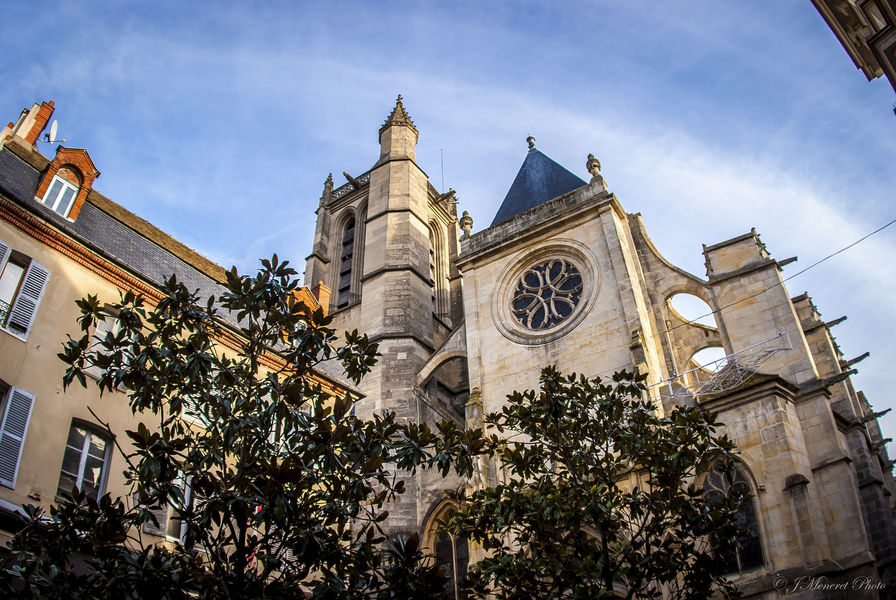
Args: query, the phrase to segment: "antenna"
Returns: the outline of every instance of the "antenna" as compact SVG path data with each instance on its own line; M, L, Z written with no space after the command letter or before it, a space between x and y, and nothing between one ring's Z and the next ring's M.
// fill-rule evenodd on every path
M58 121L55 118L51 125L49 133L45 133L43 141L49 143L62 143L66 142L66 139L57 139Z
M443 149L440 148L440 152L441 174L441 189L445 190L444 171L444 166Z

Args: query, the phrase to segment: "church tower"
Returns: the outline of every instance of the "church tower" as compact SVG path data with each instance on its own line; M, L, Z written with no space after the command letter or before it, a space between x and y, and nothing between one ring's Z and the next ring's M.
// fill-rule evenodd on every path
M395 106L379 131L380 156L368 172L355 176L343 173L347 182L334 190L332 176L327 179L317 213L317 224L313 250L307 259L306 280L311 287L324 286L330 289L330 310L336 330L359 330L379 345L380 361L358 386L363 397L355 407L361 417L389 410L405 422L438 421L448 417L462 423L467 393L465 363L456 360L421 382L417 377L436 349L462 324L461 283L455 264L460 233L453 190L440 194L416 161L417 129L399 96ZM399 506L390 508L389 528L398 531L416 531L423 516L417 514L424 474L406 478L407 491Z

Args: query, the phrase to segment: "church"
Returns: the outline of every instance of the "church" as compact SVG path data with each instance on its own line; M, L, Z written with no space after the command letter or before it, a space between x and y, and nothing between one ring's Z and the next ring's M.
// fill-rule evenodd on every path
M866 397L852 385L853 361L845 359L830 332L839 320L826 322L808 295L789 296L780 271L790 260L776 260L755 231L704 246L705 278L687 272L667 262L650 240L639 214L629 214L606 185L595 156L582 157L586 181L540 152L532 136L519 171L489 227L473 233L471 216L458 213L455 192L439 193L416 161L417 129L400 98L379 131L380 156L367 172L350 176L338 188L329 176L320 199L314 243L306 263L306 286L330 291L328 307L338 329L365 331L380 346L381 361L359 386L364 396L355 409L363 416L389 409L406 421L432 423L446 418L475 428L515 390L537 388L540 369L549 364L593 378L635 368L648 375L648 392L660 410L682 402L717 412L727 434L739 447L743 465L736 479L751 488L754 496L744 515L750 535L731 574L745 597L771 598L800 576L847 583L863 577L896 585L896 522L893 515L894 478L876 418ZM442 492L461 483L422 473L406 477L407 492L390 513L389 526L396 531L417 531L457 578L477 552L463 540L435 532L435 520L452 509ZM671 299L684 294L706 303L711 325L686 319L675 309ZM468 485L488 485L501 480L500 468L485 463ZM725 357L712 365L700 365L699 351L718 348Z

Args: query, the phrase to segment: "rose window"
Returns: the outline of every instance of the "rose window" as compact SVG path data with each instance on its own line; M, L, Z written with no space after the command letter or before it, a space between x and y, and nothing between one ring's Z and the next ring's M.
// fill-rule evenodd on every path
M525 269L519 276L511 305L513 317L523 326L532 330L542 330L551 328L567 319L574 311L581 298L583 289L583 279L578 269L564 258L553 258Z

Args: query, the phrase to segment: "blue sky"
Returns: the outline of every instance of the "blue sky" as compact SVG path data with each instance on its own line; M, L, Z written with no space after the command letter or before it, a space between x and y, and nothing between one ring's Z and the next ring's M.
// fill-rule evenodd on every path
M895 218L896 95L885 79L866 82L808 0L637 2L131 2L116 0L7 4L0 26L5 82L0 97L4 123L35 101L55 100L60 135L68 146L87 148L102 174L95 188L219 263L253 270L257 259L276 252L302 269L311 245L315 210L326 175L366 171L378 158L377 131L400 92L420 132L417 161L441 189L440 151L444 157L444 184L454 188L479 230L489 224L526 153L525 137L531 130L540 150L585 179L585 156L597 155L609 186L629 212L641 212L656 246L672 263L703 277L702 247L756 229L775 258L800 257L784 271L788 276ZM808 290L826 319L850 315L834 332L847 358L871 351L855 381L878 409L895 405L887 372L896 353L892 300L896 295L896 225L787 283L792 296ZM886 435L896 437L896 415L884 418Z

